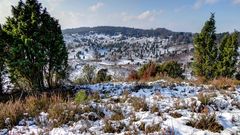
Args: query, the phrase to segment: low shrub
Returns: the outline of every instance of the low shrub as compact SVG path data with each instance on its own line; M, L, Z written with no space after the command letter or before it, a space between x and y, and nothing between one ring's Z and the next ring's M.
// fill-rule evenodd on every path
M101 69L97 72L96 79L96 83L106 82L111 81L111 76L106 74L108 73L108 70L107 69Z
M132 97L129 101L132 105L135 111L148 111L149 110L148 106L146 102L143 98L136 97Z
M161 64L157 64L151 61L147 64L145 64L138 70L138 74L135 73L137 72L131 72L128 77L128 80L137 80L138 78L142 80L148 80L152 78L156 78L158 76L167 76L173 78L182 78L183 80L184 76L183 75L184 71L181 67L181 64L180 64L175 61L168 61Z
M195 119L193 118L186 123L186 125L199 129L205 130L209 130L213 132L219 132L223 130L223 126L218 123L216 117L216 115L215 114L211 115L209 115L203 114L205 115L201 115L199 118Z
M169 61L165 62L162 64L158 66L158 72L161 73L165 74L170 77L173 78L183 78L183 75L181 75L185 72L184 71L181 67L181 64L180 64L175 61Z
M75 102L78 103L85 103L83 102L87 101L88 97L86 93L86 91L82 90L80 90L75 96Z

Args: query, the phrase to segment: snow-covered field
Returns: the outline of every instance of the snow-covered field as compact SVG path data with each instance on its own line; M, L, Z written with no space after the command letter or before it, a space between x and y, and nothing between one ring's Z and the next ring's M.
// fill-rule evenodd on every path
M14 127L10 130L5 129L0 131L0 134L11 134L15 135L20 134L39 134L62 135L85 134L83 135L117 134L126 135L135 134L154 134L197 135L236 135L240 134L240 88L236 88L236 91L218 90L210 89L210 86L196 86L188 83L170 84L162 80L143 84L122 82L114 83L110 83L76 86L73 90L85 90L91 92L99 92L101 99L100 101L90 101L86 104L80 105L83 109L87 107L91 110L74 115L81 118L78 122L72 122L49 130L49 124L52 120L48 120L48 114L43 112L39 115L40 124L36 122L33 118L26 119L19 122L19 125ZM223 126L223 130L218 133L214 133L208 130L202 130L185 125L188 121L194 118L198 118L202 115L210 115L215 113L217 122ZM200 98L201 93L211 95L209 100L205 106Z

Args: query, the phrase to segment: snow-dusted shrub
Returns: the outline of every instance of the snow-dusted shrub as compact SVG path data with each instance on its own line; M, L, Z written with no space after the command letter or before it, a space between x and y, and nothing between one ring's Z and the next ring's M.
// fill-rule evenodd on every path
M130 102L133 107L135 111L148 111L149 109L149 108L146 102L143 98L136 97L132 97L131 99L130 97L129 104Z
M145 133L148 134L156 132L160 132L161 128L159 123L157 124L147 125L145 129Z
M211 115L207 115L206 114L202 115L198 118L197 119L193 118L189 120L186 124L186 125L199 129L205 130L209 130L213 132L219 132L223 130L223 126L217 122L216 116L215 114Z

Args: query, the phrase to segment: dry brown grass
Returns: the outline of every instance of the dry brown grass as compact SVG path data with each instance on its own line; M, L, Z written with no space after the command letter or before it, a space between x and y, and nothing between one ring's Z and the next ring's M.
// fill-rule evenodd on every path
M111 120L115 121L119 121L125 119L125 118L122 112L118 112L114 113L111 117Z
M181 114L177 112L170 112L172 113L168 114L174 118L178 118L182 117L182 114Z
M61 126L59 125L65 124L70 121L76 121L79 119L75 119L74 115L80 112L82 112L81 108L79 107L80 106L73 103L67 102L65 103L57 103L51 104L47 112L49 113L49 118L53 120L54 120L53 126L56 127Z
M159 132L161 129L160 124L154 124L146 126L145 131L146 134L154 133L155 132Z
M209 130L213 132L219 132L223 130L223 126L218 123L216 117L216 115L215 114L211 115L208 115L204 114L205 115L201 115L199 118L195 119L193 118L186 123L186 125L191 126L195 128L205 130Z
M238 80L231 79L229 78L221 77L217 79L215 79L213 80L209 82L209 83L215 87L217 89L222 90L220 89L229 90L233 90L231 91L235 90L235 86L240 84L240 81Z
M199 101L204 105L208 105L210 103L212 96L209 94L203 93L199 93L197 96Z
M150 108L151 113L159 112L159 108L157 104L154 104L151 108L151 110Z
M27 97L23 100L17 100L15 101L11 100L5 103L0 103L0 109L1 107L0 116L0 128L9 128L15 125L22 119L27 116L33 117L37 117L38 116L40 112L47 112L49 113L49 117L53 119L57 119L57 124L63 124L72 118L74 118L72 114L76 114L77 111L79 111L78 107L76 106L71 105L71 103L65 100L64 100L62 96L56 94L52 95L43 94L39 96L31 96ZM10 119L6 125L5 122L6 119Z
M133 70L129 73L129 74L127 78L127 81L131 81L129 82L139 80L140 78L137 71Z
M136 97L132 97L131 99L130 97L129 104L130 102L133 107L135 111L148 111L149 109L149 108L146 102L143 98Z
M103 131L106 133L115 133L116 131L116 129L110 124L112 123L106 120L105 123L104 128L103 126Z
M22 101L18 101L12 102L14 101L7 101L9 102L2 104L1 102L0 107L1 108L0 115L0 129L5 128L9 128L14 125L20 120L23 118L23 114L25 113L25 109L24 108L23 103ZM9 122L7 123L5 123L6 118L7 119L9 119Z

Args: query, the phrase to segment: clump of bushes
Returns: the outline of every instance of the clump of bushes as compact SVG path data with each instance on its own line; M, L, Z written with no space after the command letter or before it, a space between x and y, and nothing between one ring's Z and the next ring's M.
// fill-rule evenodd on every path
M193 118L186 123L186 125L199 129L205 130L209 130L213 132L219 132L223 130L223 126L218 123L216 117L216 115L215 114L211 115L208 115L204 114L206 115L201 115L200 118L195 119Z
M108 70L106 69L101 69L97 72L96 79L96 83L106 82L111 81L111 76L109 75L107 75Z
M150 80L148 79L153 78L159 76L167 76L173 78L183 78L184 76L182 75L184 71L181 67L181 64L180 64L175 61L169 61L161 64L157 64L154 62L149 62L149 63L142 66L138 71L134 71L130 72L129 77L128 75L128 79L129 81L138 80Z
M83 68L83 76L74 80L73 83L76 84L89 84L98 83L111 81L112 79L111 75L108 75L108 70L106 69L100 69L96 74L95 70L96 70L94 66L91 66L87 64Z

